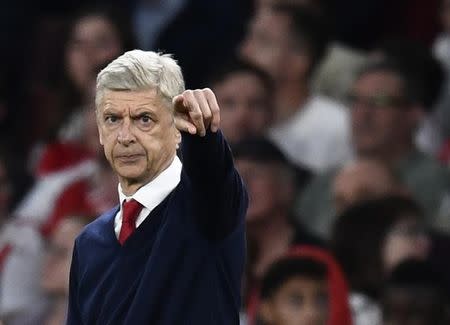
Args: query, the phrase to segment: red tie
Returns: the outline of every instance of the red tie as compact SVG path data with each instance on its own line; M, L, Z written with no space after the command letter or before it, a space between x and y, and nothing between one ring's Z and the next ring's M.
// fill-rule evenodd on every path
M129 236L133 233L136 228L136 220L143 207L140 203L133 199L128 202L124 201L123 205L122 224L119 236L119 241L122 246Z

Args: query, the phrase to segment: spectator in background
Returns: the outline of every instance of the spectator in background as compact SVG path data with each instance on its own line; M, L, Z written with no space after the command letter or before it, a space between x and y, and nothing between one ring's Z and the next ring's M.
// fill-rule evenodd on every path
M396 177L391 169L382 163L375 160L365 159L360 159L345 166L337 173L333 181L332 188L332 194L335 210L338 214L341 213L352 205L365 200L379 198L391 194L399 194L403 191L400 182Z
M383 324L390 325L416 325L447 324L450 322L449 315L449 297L444 285L441 274L435 270L426 262L411 259L403 262L393 269L386 282L384 288L381 302L383 314Z
M412 257L425 260L429 254L430 246L429 238L422 225L423 217L420 209L415 202L407 198L394 196L361 203L350 208L337 218L332 234L331 246L336 257L349 281L352 293L350 301L355 324L380 324L381 316L378 303L380 298L382 285L390 272L402 261Z
M315 11L295 6L281 5L274 5L268 10L260 10L252 20L245 40L241 48L241 56L265 70L273 78L275 87L274 96L275 105L274 116L275 125L270 132L270 136L291 160L314 171L321 171L344 161L349 157L349 129L347 112L341 106L326 98L312 94L310 90L311 76L326 51L328 42L328 33L324 18Z
M254 136L263 135L268 129L273 117L273 86L270 77L261 70L248 63L237 60L232 60L217 70L214 75L210 78L210 84L217 97L218 103L221 108L221 129L227 139L231 143L236 143L250 136Z
M307 207L313 205L318 204L315 200L320 197L321 201L314 213L314 218L311 218L307 210L300 210L302 214L298 214L298 216L308 229L324 238L328 238L335 216L343 211L350 206L363 200L372 199L391 194L405 192L402 187L401 183L397 178L393 171L386 165L379 161L371 159L360 158L337 170L333 170L315 179L311 185L306 187L306 191L301 200L302 207Z
M83 106L87 105L92 107L95 94L96 77L99 71L116 57L125 51L134 47L134 41L127 21L118 8L112 7L101 6L97 7L87 7L81 10L74 18L70 30L70 34L66 44L65 59L65 67L67 82L66 95L71 97L72 103L64 103L73 107L65 107L71 109L72 115L65 119L65 123L60 131L60 138L66 141L79 139L81 133L80 128L80 122L83 118L82 113Z
M436 155L443 141L443 128L446 123L440 118L441 113L439 109L441 98L444 93L445 72L439 61L434 58L430 49L422 44L414 41L403 39L386 40L375 48L371 56L375 58L382 58L391 60L409 74L410 78L413 78L417 84L415 91L416 91L417 104L423 106L424 110L428 113L416 130L415 141L418 148L422 151L431 155Z
M270 266L262 281L260 314L261 324L272 325L318 325L322 324L333 325L352 325L348 299L348 291L347 284L340 267L331 255L322 249L305 246L297 246L286 255Z
M415 80L411 77L397 65L384 59L369 63L361 72L353 87L349 102L351 112L353 145L355 153L357 159L374 159L381 162L393 170L407 190L417 201L425 211L427 224L437 228L443 227L447 228L442 219L437 217L439 207L449 186L449 172L434 159L418 151L414 144L414 136L416 128L423 119L426 112L416 96L421 93L416 90ZM298 203L298 215L302 216L305 224L310 225L317 232L325 235L330 232L326 222L319 221L323 219L332 220L334 208L332 205L330 185L337 170L317 177L303 192Z
M253 264L253 274L259 279L268 266L275 259L284 254L291 245L306 244L320 244L319 240L307 232L300 226L294 223L294 219L292 215L292 204L297 190L296 173L295 169L287 160L281 151L266 138L251 138L242 141L233 146L233 152L238 170L243 179L249 193L250 202L246 217L247 227L247 235L250 241L257 243L258 256L257 262Z
M28 322L34 316L40 313L47 303L39 287L39 271L41 263L43 243L38 232L31 223L27 223L10 217L10 211L14 195L18 189L12 181L14 157L12 153L2 149L0 156L0 320L12 325L33 324Z
M116 204L117 196L117 177L113 172L104 156L98 140L98 131L96 121L96 115L94 109L89 107L83 111L83 121L84 131L82 139L84 145L82 149L90 158L85 159L88 165L91 159L94 164L94 168L85 173L75 174L73 176L62 189L55 198L53 209L44 222L41 227L42 234L46 237L50 236L55 229L64 218L71 215L98 215L110 209ZM77 169L77 163L72 168Z
M59 224L50 239L45 253L45 257L41 277L41 285L45 293L50 299L50 305L40 324L45 325L60 325L64 323L66 319L67 313L69 290L69 275L73 249L75 238L80 234L83 227L91 221L91 219L77 216L75 217L68 217Z
M295 223L291 211L297 188L295 169L287 160L281 151L267 139L261 138L251 138L242 141L233 146L233 154L235 158L236 167L244 181L249 195L249 205L246 217L248 249L246 290L250 314L255 314L255 305L251 302L257 295L260 279L272 262L286 253L291 246L301 244L320 245L321 243L318 239L307 232L302 226Z
M84 106L93 104L96 76L101 68L126 50L134 47L133 37L126 18L119 8L105 5L91 5L82 8L75 13L70 21L61 52L60 61L56 63L57 68L49 89L45 92L38 93L38 98L32 99L33 110L40 113L34 116L32 128L36 128L32 141L79 141L82 127L81 117Z
M265 325L292 325L296 324L323 325L327 324L330 299L327 290L327 273L326 266L311 259L299 258L286 259L279 261L270 267L262 282L261 297L263 301L261 308L261 316Z
M81 106L71 107L73 115L66 115L67 121L60 129L58 138L46 145L37 161L35 171L36 182L13 212L13 214L21 219L30 221L40 228L45 236L49 235L59 221L68 215L96 215L114 206L116 199L116 192L115 178L106 162L99 144L94 104L94 99L96 76L105 60L111 59L132 44L132 38L116 16L117 12L107 7L88 7L77 14L73 22L69 39L66 44L67 84L65 90L76 94L74 101L67 101L73 104L78 100Z
M81 145L75 145L68 143L54 143L48 146L38 167L37 181L14 211L13 214L22 220L26 220L40 228L44 236L49 236L61 220L70 215L95 215L107 210L115 205L117 198L117 179L109 167L103 155L103 148L99 145L95 109L87 106L82 113L82 124L84 129L81 135Z
M351 48L333 39L330 42L323 58L311 76L311 83L310 90L315 94L323 95L338 101L343 102L358 70L366 60L366 54L361 51ZM335 18L331 10L330 2L321 0L260 0L255 2L257 3L257 10L270 10L271 6L283 4L306 9L325 16L330 26L330 34L333 29L332 25Z

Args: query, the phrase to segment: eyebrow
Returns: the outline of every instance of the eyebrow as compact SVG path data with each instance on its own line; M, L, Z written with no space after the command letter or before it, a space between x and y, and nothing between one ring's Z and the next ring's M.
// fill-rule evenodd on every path
M131 116L140 116L144 114L148 114L152 116L152 117L156 117L158 115L154 107L144 106L140 106L136 107L134 112L132 112Z

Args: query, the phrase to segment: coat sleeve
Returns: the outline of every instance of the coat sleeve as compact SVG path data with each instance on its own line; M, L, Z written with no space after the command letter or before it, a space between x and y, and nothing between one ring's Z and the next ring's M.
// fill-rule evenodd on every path
M77 245L76 241L74 249L73 254L70 271L69 292L69 302L67 320L67 325L82 325L83 323L81 316L81 312L80 311L78 301L79 303L78 291L79 285L78 262Z
M243 223L248 203L247 194L242 181L234 166L231 150L221 132L215 132L208 131L204 137L184 133L181 150L184 170L190 181L196 208L197 220L207 236L215 240L223 238L233 231L237 226Z

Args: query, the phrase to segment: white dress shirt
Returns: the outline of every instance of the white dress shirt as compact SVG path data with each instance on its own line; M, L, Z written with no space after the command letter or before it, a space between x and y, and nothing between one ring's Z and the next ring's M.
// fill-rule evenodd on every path
M115 221L114 228L117 238L119 237L120 231L122 224L122 202L134 199L141 204L143 208L138 216L136 220L136 228L140 226L154 208L160 204L180 182L182 163L176 155L171 164L153 180L142 187L134 194L130 197L127 197L123 192L120 184L118 185L118 189L120 204L120 208L115 217Z

